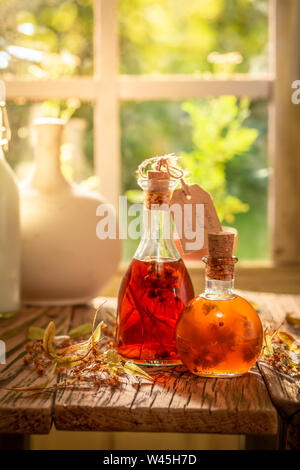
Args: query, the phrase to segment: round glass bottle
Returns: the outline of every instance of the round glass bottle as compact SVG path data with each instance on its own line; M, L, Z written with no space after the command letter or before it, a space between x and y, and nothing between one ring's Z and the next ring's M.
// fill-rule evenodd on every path
M194 296L194 290L188 273L173 240L173 228L169 205L171 193L177 182L169 178L167 173L160 171L149 171L147 179L139 179L139 184L145 192L145 203L143 213L143 227L141 241L136 252L122 281L119 293L117 314L116 349L122 358L146 365L172 365L181 363L176 351L175 328L178 319L185 306Z
M263 331L260 319L254 308L242 297L234 293L234 266L237 261L237 257L232 257L234 234L222 232L214 234L209 234L209 255L202 260L206 263L206 285L205 292L192 300L183 311L176 328L176 337L178 353L184 364L191 372L197 375L209 377L227 377L241 375L248 372L250 368L254 365L260 354L263 340Z

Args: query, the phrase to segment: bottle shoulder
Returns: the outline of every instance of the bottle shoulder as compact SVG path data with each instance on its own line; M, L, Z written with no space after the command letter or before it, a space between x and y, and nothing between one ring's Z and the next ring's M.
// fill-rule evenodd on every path
M187 306L188 310L193 310L204 309L204 310L217 308L222 310L224 308L229 309L233 311L241 311L248 312L252 315L257 315L257 311L251 304L248 300L241 296L236 294L223 295L207 295L205 292L191 299Z
M199 295L200 299L201 298L205 301L213 301L211 302L220 301L234 301L238 296L234 293L207 293L205 292Z
M234 292L226 294L224 293L215 294L204 292L203 292L194 298L193 300L196 300L200 302L206 302L225 301L229 301L237 303L243 303L248 305L252 308L254 308L249 300L248 300L244 297L239 295L233 291Z

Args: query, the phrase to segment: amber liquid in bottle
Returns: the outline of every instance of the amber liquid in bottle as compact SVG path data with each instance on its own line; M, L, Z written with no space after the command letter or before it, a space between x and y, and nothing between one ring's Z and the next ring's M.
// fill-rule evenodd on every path
M194 374L209 377L224 377L240 375L248 372L250 368L254 365L260 354L263 338L263 331L261 322L257 313L247 300L235 294L233 290L233 264L237 260L233 258L218 260L220 269L226 276L220 276L214 269L210 270L209 264L214 261L209 258L205 259L207 266L206 288L204 293L194 299L188 304L180 318L176 328L177 349L180 357L187 368ZM211 271L216 273L211 279ZM213 279L220 277L225 279Z
M262 328L260 320L255 310L246 300L234 294L231 298L221 298L213 300L208 297L196 297L187 307L182 316L177 327L177 347L183 362L189 370L198 375L210 376L239 375L246 373L254 364L259 356L262 344Z
M181 362L178 358L175 341L175 327L178 319L184 307L194 294L193 287L186 269L182 260L159 261L152 259L143 260L133 259L123 280L119 296L119 316L117 338L117 349L120 355L139 363L156 364L175 364Z
M188 273L174 243L172 220L168 205L164 210L154 209L146 203L143 214L143 230L141 242L127 271L121 284L118 299L116 341L116 349L122 358L141 364L152 365L172 365L181 363L176 350L175 328L177 321L185 306L194 297L194 290ZM177 182L164 181L162 198L168 200L169 191ZM140 184L147 191L151 182L145 181ZM149 195L150 199L156 197L155 191Z

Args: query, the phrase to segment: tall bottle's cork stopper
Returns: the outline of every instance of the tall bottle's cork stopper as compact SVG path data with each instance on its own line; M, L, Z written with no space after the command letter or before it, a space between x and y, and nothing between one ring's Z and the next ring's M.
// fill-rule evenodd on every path
M165 192L169 191L169 182L170 178L169 174L164 171L148 170L147 175L149 183L149 190L156 191L160 191Z
M150 170L147 173L148 186L145 192L145 204L148 209L151 209L151 206L160 206L164 204L169 205L171 196L170 185L170 178L169 174L164 171Z
M138 183L145 192L145 204L148 209L158 209L163 210L169 208L172 192L180 180L182 185L183 183L184 171L177 166L177 157L173 154L153 157L145 160L139 165L137 172L139 176ZM150 165L151 169L147 170Z
M233 253L234 240L235 236L234 233L224 232L218 232L214 233L208 233L208 246L209 256L216 258L231 258Z

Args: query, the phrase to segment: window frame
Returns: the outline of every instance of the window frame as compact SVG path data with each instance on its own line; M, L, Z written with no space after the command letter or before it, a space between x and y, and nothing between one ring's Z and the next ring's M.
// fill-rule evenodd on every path
M295 5L292 0L269 0L269 29L270 33L269 46L269 74L255 76L248 74L231 76L227 79L216 76L210 79L204 79L189 75L119 75L119 65L117 15L117 0L94 0L94 75L87 78L76 77L68 79L47 80L43 81L12 79L6 81L7 100L14 100L21 97L27 100L39 101L52 98L67 99L75 96L83 101L94 102L94 151L95 173L100 177L102 194L110 201L117 205L120 189L121 165L120 152L119 105L120 101L167 100L177 100L191 98L215 97L224 94L268 100L269 108L269 140L270 166L274 172L269 185L269 228L271 239L271 259L270 266L300 262L300 251L298 246L300 235L300 221L297 224L295 233L283 228L280 219L283 211L288 212L287 219L289 223L297 217L295 213L283 206L281 191L284 182L277 173L285 165L278 154L279 142L287 137L280 128L278 117L283 107L280 102L287 97L283 95L284 67L290 66L283 45L288 48L295 39L285 30L285 26L278 19L295 13ZM296 143L289 147L290 155L286 156L287 160L291 161L300 147L300 136ZM295 190L289 190L289 197L296 197ZM287 239L291 246L288 250L283 247ZM300 13L300 0L297 0L297 7L296 14ZM300 185L300 169L298 165L297 176ZM285 78L285 93L289 83ZM287 119L293 118L289 112ZM102 177L109 174L110 178ZM300 275L297 270L297 280ZM292 77L288 73L288 80ZM280 36L280 42L276 39Z

